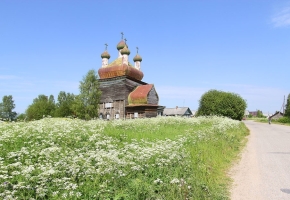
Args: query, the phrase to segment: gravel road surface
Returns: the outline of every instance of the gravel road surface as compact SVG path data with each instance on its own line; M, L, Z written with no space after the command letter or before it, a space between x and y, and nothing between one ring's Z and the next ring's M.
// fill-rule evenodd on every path
M248 142L241 155L241 159L231 170L230 175L234 180L231 192L231 200L275 200L286 199L290 200L290 126L285 126L281 125L260 123L251 121L244 121L245 125L249 128L250 134L248 137Z

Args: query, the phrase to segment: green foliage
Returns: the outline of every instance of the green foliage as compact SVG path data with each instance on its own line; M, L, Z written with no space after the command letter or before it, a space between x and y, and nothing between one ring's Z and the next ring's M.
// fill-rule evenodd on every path
M78 118L89 120L90 119L99 117L98 116L98 112L101 93L99 86L98 77L95 71L96 70L90 70L80 83L79 90L80 88L80 94L75 97L75 100L72 107L74 112Z
M30 105L26 111L26 115L28 120L37 120L43 118L43 116L52 116L54 115L55 107L55 103L53 95L51 95L48 97L44 95L39 95L38 98L36 98L34 99L32 104Z
M25 123L0 123L0 133L6 133L1 137L0 154L1 161L0 180L2 184L0 191L0 199L50 199L54 200L63 199L161 199L229 199L228 194L229 179L226 173L241 149L244 139L248 132L244 124L238 121L221 117L211 116L213 117L182 118L174 117L128 120L117 120L113 121L93 120L88 121L78 120L49 118Z
M238 120L242 120L247 105L245 100L241 98L238 94L226 92L215 90L209 90L209 91L202 95L202 96L199 102L199 106L197 114L199 116L204 116L215 115L228 117L232 119Z
M262 111L261 110L257 110L257 116L255 117L262 118L266 118L266 116L264 116Z
M55 115L53 116L58 117L62 117L73 116L74 114L72 107L73 104L75 100L75 95L73 94L67 93L63 91L61 91L58 96L58 101L56 105Z
M282 117L274 121L281 123L286 123L284 124L289 123L290 125L290 118L285 116L283 117Z
M284 116L289 117L290 119L290 95L289 93L287 100L285 112Z
M290 125L290 118L288 117L284 117L286 116L276 119L271 119L271 123L275 123L280 124ZM256 118L255 121L266 123L270 122L267 120L269 119L264 118Z
M26 114L24 113L22 113L17 116L17 121L24 121L26 118Z
M17 114L17 113L13 111L15 107L14 101L12 95L7 95L9 96L4 96L2 99L2 103L0 103L0 118L6 119L12 121L10 120L14 120Z

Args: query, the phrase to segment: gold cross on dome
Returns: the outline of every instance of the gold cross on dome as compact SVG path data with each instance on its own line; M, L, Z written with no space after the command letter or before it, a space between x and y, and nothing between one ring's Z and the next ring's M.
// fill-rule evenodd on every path
M136 46L137 51L137 55L138 53L139 48L137 47Z
M127 40L127 39L125 38L124 40L126 44Z
M123 40L124 33L122 31L121 34L122 35L121 38Z
M106 42L105 45L106 46L105 49L106 51L107 49L108 44Z

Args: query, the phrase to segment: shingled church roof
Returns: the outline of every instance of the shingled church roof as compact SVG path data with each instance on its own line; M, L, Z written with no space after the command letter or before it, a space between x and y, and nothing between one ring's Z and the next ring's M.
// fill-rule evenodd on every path
M128 101L129 105L138 105L138 104L142 105L149 104L148 99L149 93L153 88L155 92L155 90L153 84L150 84L146 85L138 86L135 90L130 93L128 97Z

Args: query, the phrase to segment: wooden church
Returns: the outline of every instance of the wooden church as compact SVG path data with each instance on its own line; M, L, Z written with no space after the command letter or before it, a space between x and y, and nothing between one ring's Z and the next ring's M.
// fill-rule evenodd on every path
M155 117L162 114L164 107L158 105L159 101L158 95L153 84L148 84L142 81L144 75L141 69L141 64L142 58L138 53L138 47L136 56L133 59L134 65L129 62L130 51L126 42L126 39L123 40L123 34L121 41L117 44L118 56L114 61L110 62L109 63L110 55L107 50L107 44L105 51L101 54L102 62L102 66L98 71L99 77L100 89L102 93L99 107L100 119L127 119L140 118Z

